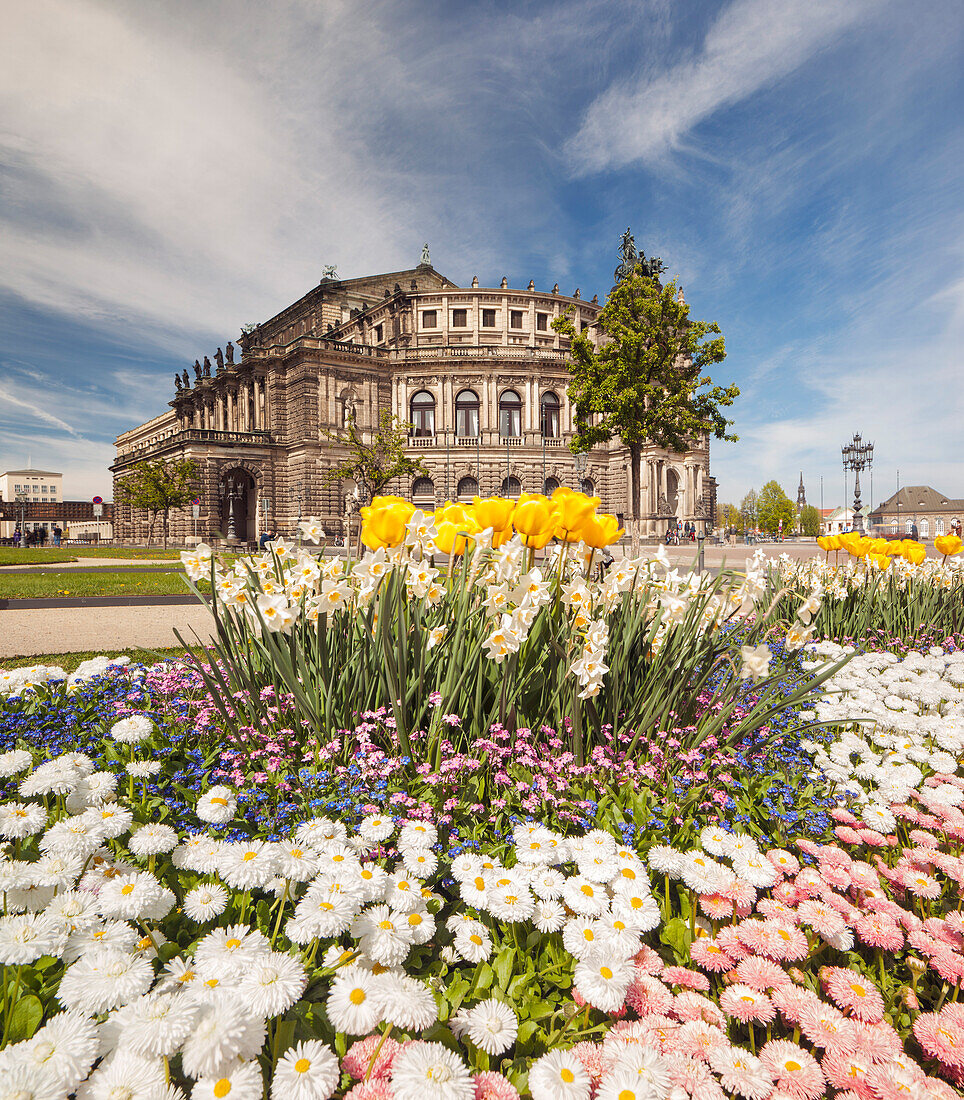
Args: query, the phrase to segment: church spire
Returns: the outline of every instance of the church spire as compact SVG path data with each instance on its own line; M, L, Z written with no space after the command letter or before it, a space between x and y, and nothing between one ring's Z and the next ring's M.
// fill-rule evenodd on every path
M797 508L798 512L807 505L806 494L802 472L801 470L797 496Z

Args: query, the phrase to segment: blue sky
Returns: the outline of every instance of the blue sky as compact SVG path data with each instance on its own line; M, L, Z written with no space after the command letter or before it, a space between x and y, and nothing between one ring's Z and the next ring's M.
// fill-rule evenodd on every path
M167 407L173 372L236 336L242 324L265 319L312 287L330 262L344 277L413 266L426 239L436 268L457 282L528 284L604 296L611 286L619 234L626 227L682 281L693 316L719 322L729 351L714 380L738 383L744 393L733 410L741 443L713 447L713 468L726 501L775 476L792 495L802 468L812 503L839 504L843 494L839 448L857 430L876 442L875 500L891 492L896 477L964 497L960 450L964 420L964 179L964 25L958 0L735 0L679 4L667 0L435 3L394 0L151 0L13 0L0 48L0 470L32 463L64 471L67 496L109 495L113 437Z

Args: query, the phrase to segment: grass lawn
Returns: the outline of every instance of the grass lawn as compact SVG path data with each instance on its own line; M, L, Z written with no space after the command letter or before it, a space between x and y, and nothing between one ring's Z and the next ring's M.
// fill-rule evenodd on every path
M89 573L77 570L66 572L53 571L26 575L0 575L0 598L40 598L139 595L186 594L190 591L181 572L142 573Z
M54 564L74 561L87 558L144 559L163 560L179 560L181 550L173 549L169 550L121 547L19 548L7 546L0 548L0 566L11 565Z
M74 671L82 662L98 656L116 657L122 655L130 656L132 663L152 664L163 658L173 657L178 658L183 656L186 651L182 646L157 650L152 650L136 648L124 650L90 651L20 656L0 659L0 667L8 669L32 666L40 664L57 666L69 673ZM202 647L191 647L190 651L199 654L205 653Z

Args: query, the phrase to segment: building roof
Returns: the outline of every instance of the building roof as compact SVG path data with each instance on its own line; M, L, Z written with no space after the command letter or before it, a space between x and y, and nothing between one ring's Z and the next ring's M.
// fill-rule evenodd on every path
M30 476L55 477L63 477L62 472L54 472L35 469L22 469L18 470L9 470L0 475L1 476Z
M935 512L945 510L964 511L964 499L955 499L947 497L929 486L903 486L898 492L893 494L874 509L874 514L898 510L898 503L901 510Z

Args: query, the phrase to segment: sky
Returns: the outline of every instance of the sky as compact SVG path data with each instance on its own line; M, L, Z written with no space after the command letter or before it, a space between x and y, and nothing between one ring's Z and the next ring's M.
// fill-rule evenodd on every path
M109 466L117 434L167 409L175 373L316 286L326 264L345 277L413 267L428 240L434 267L457 283L553 286L604 299L612 284L620 234L629 225L646 255L658 255L683 286L693 317L719 323L729 352L713 379L743 391L731 412L740 441L711 447L721 501L734 501L775 477L793 498L802 470L810 503L838 506L844 493L840 448L856 431L875 443L874 502L886 498L899 480L964 498L960 448L964 418L964 130L964 26L958 0L568 0L440 3L382 0L5 0L0 52L0 471L26 465L64 471L67 498L111 497Z

